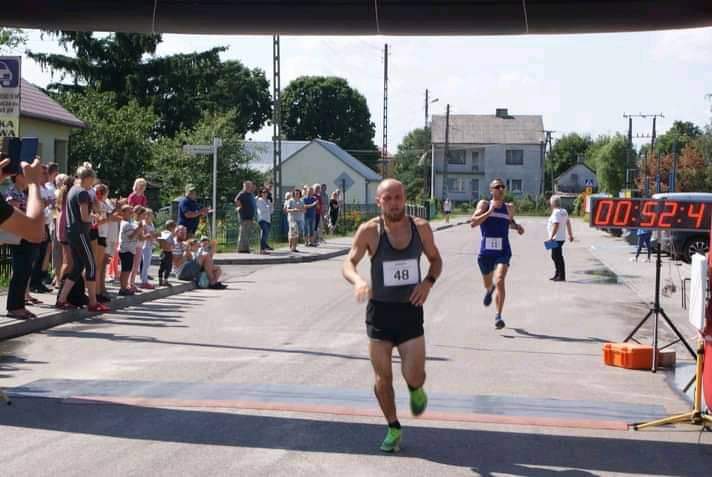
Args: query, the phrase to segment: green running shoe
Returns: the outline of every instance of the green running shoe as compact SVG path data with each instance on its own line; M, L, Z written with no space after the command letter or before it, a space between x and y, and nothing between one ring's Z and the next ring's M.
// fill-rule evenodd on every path
M425 410L427 406L428 400L427 395L421 387L410 392L410 407L411 411L414 416L418 416L422 414Z
M387 434L383 442L380 447L381 451L389 453L394 453L400 451L400 444L402 432L401 429L397 429L389 426Z

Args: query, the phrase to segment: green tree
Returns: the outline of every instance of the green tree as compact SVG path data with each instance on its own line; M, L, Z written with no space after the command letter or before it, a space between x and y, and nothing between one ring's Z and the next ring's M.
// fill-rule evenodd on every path
M628 149L627 138L618 134L609 139L605 144L598 149L592 159L596 167L596 173L600 191L612 194L617 194L625 186L625 170L626 152Z
M51 32L65 48L73 50L75 56L29 52L28 56L59 75L60 82L69 78L70 83L56 82L47 86L50 91L82 91L88 88L114 93L118 107L134 100L144 106L150 106L158 116L155 134L173 136L183 129L190 129L200 121L204 113L216 113L237 110L233 116L235 130L243 134L261 129L271 115L271 99L268 82L262 70L247 68L238 61L220 61L220 55L226 48L219 47L203 52L155 57L156 46L161 42L161 35L152 35L121 33L99 36L91 32L62 32Z
M193 129L181 131L175 138L165 137L157 142L153 159L148 176L161 184L161 198L163 203L167 203L184 194L184 186L190 182L196 186L199 198L212 198L212 179L213 159L212 155L204 155L190 156L182 152L182 144L212 144L213 137L221 137L222 143L218 155L218 173L217 196L218 207L231 204L234 197L241 188L243 180L252 180L261 184L264 179L260 173L247 167L249 158L244 151L241 133L235 129L237 111L232 110L225 113L206 113Z
M555 142L548 156L547 165L547 176L552 176L557 177L577 163L579 155L586 155L587 151L593 142L590 136L583 136L576 133L571 133L563 136Z
M19 29L10 28L6 28L0 27L0 52L6 50L10 51L26 43L27 38L23 31Z
M669 154L673 152L673 146L675 146L675 150L678 154L690 143L702 135L702 130L692 122L686 121L674 121L672 127L665 133L659 136L656 141L656 145L655 149L657 154Z
M153 112L134 101L117 108L115 95L111 93L100 93L93 90L87 90L83 93L65 93L55 96L63 106L86 123L87 127L72 134L69 144L70 171L83 162L92 162L100 179L108 183L112 193L126 195L130 192L135 178L145 175L152 158L154 143L149 139L157 119Z
M395 157L394 177L402 182L405 187L408 200L415 200L421 198L427 194L424 189L425 185L425 179L428 173L428 166L421 163L421 158L430 151L431 141L431 132L429 128L425 129L420 128L411 131L404 138L398 147L398 151ZM427 164L429 161L423 161Z
M291 81L282 94L282 129L289 140L308 140L320 138L334 142L346 150L359 151L353 155L370 167L375 169L375 161L378 154L373 141L375 130L365 97L359 92L351 87L346 80L334 77L312 76L304 76Z

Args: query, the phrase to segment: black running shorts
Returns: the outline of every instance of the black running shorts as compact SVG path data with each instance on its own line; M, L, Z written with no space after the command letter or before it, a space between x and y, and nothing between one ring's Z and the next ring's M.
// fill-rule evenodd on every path
M424 323L423 307L413 305L409 303L395 303L370 300L367 306L366 320L367 334L371 339L391 342L397 346L407 341L424 335L423 323Z

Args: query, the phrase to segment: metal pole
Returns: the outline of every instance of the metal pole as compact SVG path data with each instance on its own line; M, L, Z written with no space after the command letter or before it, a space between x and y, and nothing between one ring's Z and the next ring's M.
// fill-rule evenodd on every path
M677 164L677 136L673 136L672 160L672 168L669 189L670 192L676 192Z
M660 155L656 154L655 150L656 130L656 122L657 116L653 116L652 134L651 147L652 152L656 158L656 193L661 193L661 179L660 175L661 169L660 171L661 166Z
M443 180L442 199L444 200L448 195L447 177L448 167L449 143L449 126L450 108L450 104L447 104L446 109L445 137L444 155L443 170Z
M388 132L387 134L388 126L388 44L384 44L384 94L383 99L384 103L383 108L383 129L382 152L382 176L387 178L387 142Z
M425 91L425 118L424 129L428 130L427 129L428 127L428 123L429 103L429 92L427 88Z
M215 240L217 239L216 230L216 223L217 201L217 179L218 157L218 150L220 142L217 137L213 137L213 163L212 198L212 225L211 229L212 233L212 239Z
M273 34L273 116L272 120L273 124L273 188L275 192L273 196L275 208L281 210L281 204L283 199L282 182L282 173L281 168L282 164L281 143L281 91L280 78L281 74L280 67L280 38L279 34Z
M628 142L628 146L626 152L626 161L625 165L626 171L626 177L625 188L630 190L630 186L627 172L630 161L630 152L632 148L632 117L629 117Z

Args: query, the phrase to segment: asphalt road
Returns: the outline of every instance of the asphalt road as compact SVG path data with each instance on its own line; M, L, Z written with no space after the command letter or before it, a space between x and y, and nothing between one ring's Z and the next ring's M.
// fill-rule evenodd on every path
M689 426L638 432L616 430L616 424L687 409L688 403L671 385L672 373L623 370L602 365L601 343L621 340L647 309L626 284L614 279L590 246L610 239L577 225L579 240L565 246L569 283L549 282L554 267L543 248L545 224L542 219L522 219L528 234L513 238L514 255L504 316L509 327L497 332L493 327L494 310L482 307L482 287L474 260L478 233L462 226L435 234L445 261L445 271L426 305L427 389L432 398L430 412L418 420L408 417L405 384L399 376L395 384L404 431L403 451L396 457L377 452L385 427L372 394L372 372L367 356L363 306L356 303L340 274L341 258L306 264L231 268L228 291L199 290L1 343L0 384L14 393L14 406L0 408L1 475L386 475L393 476L480 475L570 476L599 475L710 475L711 436Z

